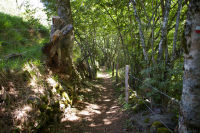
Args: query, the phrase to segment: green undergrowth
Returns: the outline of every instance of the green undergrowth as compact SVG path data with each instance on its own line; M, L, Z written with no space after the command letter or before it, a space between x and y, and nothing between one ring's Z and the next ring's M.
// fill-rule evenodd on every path
M16 16L13 16L6 14L0 12L0 42L3 43L5 44L3 45L11 45L14 47L20 44L25 45L29 44L30 40L35 41L39 38L37 37L43 37L48 35L48 29L44 26L37 22L33 23L34 22L25 21L20 17Z
M34 23L24 21L22 18L15 16L7 15L9 14L0 13L0 65L0 69L18 69L22 68L24 64L28 61L32 60L33 61L40 62L41 56L42 58L41 48L43 44L43 43L48 41L48 29L38 23L32 24Z
M130 102L126 103L125 98L125 85L122 83L117 83L119 84L115 84L115 91L119 94L118 101L122 106L122 111L125 111L129 113L130 117L130 119L128 119L125 125L126 129L131 131L131 130L135 129L139 131L140 123L141 120L144 124L144 125L149 124L152 126L150 127L145 127L145 131L147 130L152 132L161 133L166 133L170 132L162 123L153 119L155 117L149 117L152 115L149 109L150 107L153 111L155 109L159 109L159 105L158 107L147 98L146 98L142 95L136 91L131 89L130 87L129 92L129 101ZM159 115L163 117L165 117L166 114L172 114L170 115L168 115L170 123L171 121L175 123L179 122L178 121L178 118L176 114L177 114L178 110L177 111L178 107L173 103L169 104L170 106L167 107L167 111L163 112L162 111ZM163 120L166 124L168 121L164 119ZM136 124L132 124L136 122L134 121L140 121ZM171 110L177 110L175 111L171 112L173 111Z
M0 68L3 69L19 69L23 67L26 62L30 61L34 61L36 63L40 63L41 61L40 62L42 55L41 49L42 45L43 44L37 44L39 45L29 46L31 47L17 46L19 47L15 49L11 49L7 48L7 52L6 52L7 54L6 55L2 55L2 58L0 62ZM17 57L13 56L13 57L11 56L15 54L19 55L21 55Z
M23 110L23 107L30 108L29 110L25 111L25 115L22 115L20 119L16 119L15 117L10 117L11 120L14 121L13 125L7 125L7 123L3 124L9 127L12 131L35 132L44 132L53 131L56 129L55 125L60 123L61 116L67 107L72 106L74 97L73 93L75 88L69 85L67 86L62 84L62 79L58 78L60 77L50 72L45 65L37 60L31 60L26 62L22 68L17 70L4 71L4 70L0 71L0 75L6 76L3 78L0 77L1 86L6 89L8 95L5 100L5 104L1 107L8 111L3 116L2 120L7 119L6 116L7 114L11 114L15 112L14 110ZM9 83L12 83L13 86L18 93L15 97L12 97L12 93L10 91L9 87ZM0 123L0 128L2 127L4 129ZM7 76L10 79L6 79ZM32 117L26 117L30 115ZM13 99L16 97L18 99Z
M11 16L0 12L0 80L0 89L4 88L6 92L7 97L3 98L4 104L2 106L5 110L0 121L0 128L3 132L9 129L8 133L9 132L46 132L52 128L55 124L60 122L61 115L65 108L72 105L72 100L74 96L72 92L74 92L74 88L70 86L70 83L67 83L67 86L62 84L62 79L60 79L58 75L53 74L46 66L43 59L44 59L41 49L44 43L49 41L49 32L45 27L38 23L26 22L21 18L16 16ZM7 116L13 116L10 114L15 114L15 110L23 111L23 107L28 108L24 115L22 115L20 119L16 119L14 116L7 118ZM8 123L1 124L4 120L7 121L13 121L12 125ZM11 86L15 89L16 94L14 97L12 91Z

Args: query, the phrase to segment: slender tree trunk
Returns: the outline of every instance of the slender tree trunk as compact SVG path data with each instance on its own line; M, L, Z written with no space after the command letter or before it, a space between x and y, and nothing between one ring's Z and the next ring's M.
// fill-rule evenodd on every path
M135 6L136 5L135 0L131 0L133 7L134 11L134 15L138 23L139 29L140 38L142 47L143 49L143 53L144 57L147 62L150 61L148 59L148 55L146 51L146 47L144 35L143 33L141 21L138 15L137 10Z
M161 60L163 56L163 50L164 44L166 40L167 34L167 29L169 14L171 4L171 0L167 0L165 6L166 4L165 8L165 12L163 17L164 17L162 25L161 38L160 42L159 43L159 52L158 50L159 55L158 60Z
M152 35L151 42L152 56L152 60L153 64L155 64L154 53L155 53L154 50L154 30L156 23L155 22L155 18L156 17L157 13L157 8L156 9L155 12L156 13L151 16L153 17L153 23L151 27L152 27ZM152 8L154 8L154 1L152 1ZM157 2L156 0L156 8L157 7ZM156 16L154 18L154 15Z
M172 58L174 58L176 50L176 46L178 31L179 25L180 17L182 6L182 0L178 0L178 7L177 14L176 23L174 37L173 41L173 45Z
M165 42L165 64L167 65L169 57L168 48L167 42Z
M187 42L187 48L188 52L185 53L184 72L183 85L183 89L181 103L181 107L179 123L179 133L199 133L200 129L200 1L198 0L191 0L188 9L188 14L186 24L185 35Z
M164 16L165 6L164 1L166 0L160 0L161 4L162 14L162 16Z
M112 77L114 77L114 73L115 63L113 61L112 66Z
M126 64L127 62L127 51L125 50L125 46L123 37L119 28L118 27L119 36L121 41L122 49L123 47L124 57L125 55L124 60Z

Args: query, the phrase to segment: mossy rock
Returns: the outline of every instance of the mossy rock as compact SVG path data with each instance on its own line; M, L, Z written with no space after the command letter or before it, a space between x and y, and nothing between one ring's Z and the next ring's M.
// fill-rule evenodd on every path
M65 101L65 103L69 104L68 103L72 104L72 101L69 96L66 92L63 92L62 94L62 98L63 96L66 100Z
M57 93L61 94L64 90L64 89L61 85L57 84L55 87L55 88L57 92Z
M153 126L157 128L160 127L164 127L164 125L159 121L154 121L152 125Z
M144 100L140 99L136 102L138 103L134 106L132 108L133 113L137 113L141 111L144 111L146 109L146 105L150 106L148 102Z
M57 91L58 92L63 91L64 90L62 86L61 85L57 83L55 87L55 88Z
M129 103L133 104L137 104L139 100L136 96L137 96L137 93L135 91L131 91L131 95L129 97Z
M170 132L167 128L163 127L161 127L157 129L157 133L170 133Z
M150 133L166 133L162 131L166 131L166 129L165 128L164 125L160 121L154 121L150 129ZM168 128L167 131L168 131ZM158 132L158 131L160 131ZM158 129L159 129L159 130ZM168 132L167 133L168 133Z
M138 99L135 97L130 97L129 99L129 103L132 104L137 104L138 103Z
M69 104L68 100L64 100L63 102L65 105L69 105L70 103Z

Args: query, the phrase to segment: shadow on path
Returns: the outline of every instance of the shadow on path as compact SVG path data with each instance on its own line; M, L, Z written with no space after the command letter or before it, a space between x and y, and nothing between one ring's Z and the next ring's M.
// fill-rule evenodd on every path
M117 99L118 95L115 91L113 86L111 78L105 73L101 73L96 80L92 81L90 86L83 89L79 95L84 97L83 101L79 101L77 105L76 104L76 108L67 110L62 120L62 132L71 133L126 133L126 130L124 128L126 120L126 115L121 110L119 105L118 104Z

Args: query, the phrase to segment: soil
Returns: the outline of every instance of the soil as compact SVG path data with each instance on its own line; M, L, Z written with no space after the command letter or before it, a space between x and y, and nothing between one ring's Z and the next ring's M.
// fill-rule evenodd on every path
M79 94L84 97L84 99L76 104L75 108L67 109L65 114L63 118L62 119L62 132L79 133L127 133L126 128L125 130L126 120L127 116L125 112L123 112L120 106L117 101L119 94L118 95L114 89L114 87L111 78L106 73L102 73L98 79L93 81L92 85L93 86L89 85L91 87L87 87Z
M49 125L45 125L44 131L39 131L37 132L58 133L127 133L126 129L127 119L127 113L122 111L121 106L118 101L119 93L115 89L114 83L109 75L105 73L99 74L97 79L91 81L91 80L85 82L85 86L82 87L79 92L78 97L76 104L71 107L66 108L62 116L61 122L54 122ZM38 109L31 105L27 103L27 99L41 95L41 92L45 92L48 90L46 88L39 86L32 87L28 85L28 80L25 80L23 75L19 77L16 72L16 74L12 74L12 76L8 78L1 78L6 80L1 84L5 89L7 97L6 101L1 99L0 104L0 133L8 133L18 128L23 130L29 132L29 126L25 123L31 122L35 122L38 117Z

